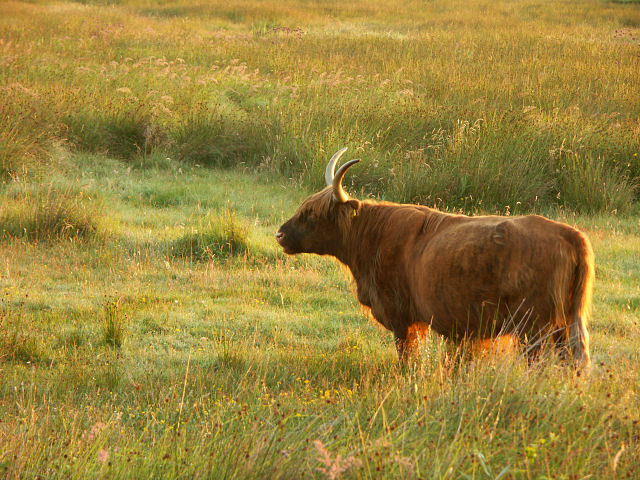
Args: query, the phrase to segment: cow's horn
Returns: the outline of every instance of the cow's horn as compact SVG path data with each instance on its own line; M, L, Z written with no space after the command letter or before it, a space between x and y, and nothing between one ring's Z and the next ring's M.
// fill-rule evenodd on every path
M336 201L340 203L344 203L348 201L349 197L342 187L342 180L348 168L360 161L360 159L355 159L343 164L335 175L332 182L333 190L333 197Z
M334 177L335 166L337 162L347 149L349 147L345 147L335 153L331 158L326 168L325 173L326 186L332 186Z

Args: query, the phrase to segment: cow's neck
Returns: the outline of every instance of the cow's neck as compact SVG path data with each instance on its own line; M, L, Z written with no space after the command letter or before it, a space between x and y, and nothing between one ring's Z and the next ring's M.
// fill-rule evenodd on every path
M410 294L408 288L410 277L408 255L415 247L415 241L428 242L431 235L442 227L449 215L430 209L413 205L379 204L364 202L347 231L343 232L344 247L336 257L350 268L355 280L359 302L370 308L374 316L380 323L400 337L404 334L402 329L408 326L413 320Z
M385 207L380 205L363 202L360 209L349 226L348 230L343 233L343 247L340 252L336 255L339 260L350 268L357 280L359 274L369 274L374 262L373 257L379 249L383 236L383 228L385 213Z
M339 260L350 268L356 281L370 280L380 274L386 263L399 260L398 256L407 248L409 243L419 237L423 239L431 233L441 228L444 220L455 216L424 207L417 207L413 205L403 205L384 203L362 202L360 209L350 226L349 230L344 232L343 236L344 246L340 253L336 255Z
M342 263L348 266L355 280L359 302L368 307L372 307L377 296L378 284L378 275L380 268L381 243L384 235L383 226L385 213L383 207L377 204L362 203L360 209L349 226L348 230L343 233L343 247L336 256Z

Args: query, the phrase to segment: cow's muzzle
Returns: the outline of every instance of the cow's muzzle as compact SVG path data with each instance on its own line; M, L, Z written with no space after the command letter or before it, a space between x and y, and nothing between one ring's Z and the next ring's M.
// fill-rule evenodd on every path
M285 234L281 231L280 230L275 233L275 235L276 241L282 246L284 246L283 243L285 236Z

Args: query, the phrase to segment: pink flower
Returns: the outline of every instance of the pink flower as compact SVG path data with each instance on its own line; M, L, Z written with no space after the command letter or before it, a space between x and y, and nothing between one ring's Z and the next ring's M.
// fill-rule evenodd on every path
M109 458L109 451L105 449L102 449L97 452L97 459L99 463L103 464L107 462Z

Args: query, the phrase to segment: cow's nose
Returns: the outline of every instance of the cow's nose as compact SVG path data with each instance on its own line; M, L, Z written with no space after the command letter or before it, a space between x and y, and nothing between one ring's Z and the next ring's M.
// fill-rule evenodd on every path
M275 234L276 239L278 242L279 244L284 238L285 234L281 231L277 231Z

